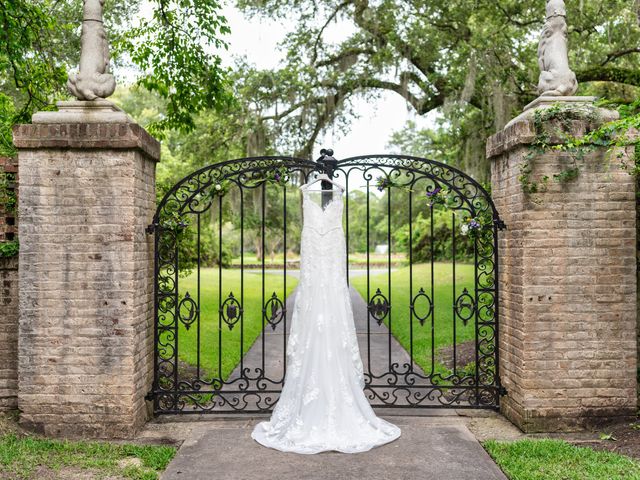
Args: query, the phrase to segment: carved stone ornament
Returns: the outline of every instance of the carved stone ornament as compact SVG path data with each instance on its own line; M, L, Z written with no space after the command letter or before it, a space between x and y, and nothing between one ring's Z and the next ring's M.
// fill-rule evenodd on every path
M83 17L81 40L81 51L79 73L69 75L67 85L69 92L79 100L94 100L110 96L115 90L115 78L109 71L109 49L103 22L103 8L104 0L84 0Z
M540 38L538 50L538 61L541 72L538 87L538 93L542 96L571 96L576 92L578 85L575 73L569 68L568 53L568 42L565 4L563 0L547 0L546 9L546 21Z

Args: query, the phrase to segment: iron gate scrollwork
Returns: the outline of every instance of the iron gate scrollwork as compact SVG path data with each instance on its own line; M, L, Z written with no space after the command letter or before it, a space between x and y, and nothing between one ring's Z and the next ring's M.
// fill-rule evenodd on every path
M374 407L416 407L497 408L502 391L498 369L498 233L504 226L486 189L459 169L432 160L400 155L374 155L337 160L325 149L319 161L273 156L233 160L202 168L181 180L162 198L149 231L155 238L155 362L153 387L149 395L156 413L269 412L279 397L286 370L286 347L296 261L301 214L298 186L306 182L313 171L326 173L345 186L344 223L349 284L362 296L357 319L361 356L365 365L365 393ZM331 188L331 183L323 182L323 189Z

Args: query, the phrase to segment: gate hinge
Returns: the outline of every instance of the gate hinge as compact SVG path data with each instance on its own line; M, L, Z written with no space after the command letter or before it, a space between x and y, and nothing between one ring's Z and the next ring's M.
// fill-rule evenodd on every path
M501 396L506 396L508 393L507 389L503 386L501 384L498 388L498 394Z
M507 227L505 223L502 219L498 218L497 218L493 220L498 230L505 230Z
M153 401L155 397L155 394L153 390L150 390L144 397L146 401Z
M157 223L153 223L149 225L148 225L145 230L147 234L152 234L154 233L156 228L158 225Z

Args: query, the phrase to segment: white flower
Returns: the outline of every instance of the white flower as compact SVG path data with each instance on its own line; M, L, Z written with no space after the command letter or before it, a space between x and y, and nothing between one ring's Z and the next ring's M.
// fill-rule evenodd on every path
M221 190L222 188L221 183L220 185L219 183L215 185L215 189L217 190Z
M467 235L469 231L469 225L467 224L462 224L460 228L462 236L463 235Z

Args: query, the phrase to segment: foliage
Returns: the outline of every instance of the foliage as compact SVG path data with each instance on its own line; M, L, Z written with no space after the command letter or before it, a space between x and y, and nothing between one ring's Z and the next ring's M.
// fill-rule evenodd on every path
M596 147L605 147L609 156L616 152L616 158L620 160L622 168L634 175L638 174L637 157L640 150L640 142L636 136L640 123L640 99L628 104L618 105L619 119L603 123L596 108L589 106L580 106L558 103L548 108L537 108L534 113L534 124L536 135L524 163L520 165L521 173L518 178L526 194L546 192L550 178L546 175L536 179L532 179L533 163L536 158L548 151L555 151L565 153L558 158L570 160L562 170L552 175L553 180L561 184L570 182L580 175L580 161ZM587 121L587 131L577 137L571 133L571 123L575 120ZM628 164L624 155L626 147L634 147L634 165ZM612 103L603 103L610 108Z
M61 470L62 477L67 477L64 468L83 469L90 477L92 473L100 477L133 478L143 480L155 480L167 466L176 452L176 448L168 446L123 444L103 442L58 440L31 436L19 436L12 432L0 437L0 477L5 478L40 478L48 469ZM139 458L142 462L141 466L132 465L120 466L118 462L130 458Z
M431 216L424 216L421 211L413 222L412 241L412 261L418 263L431 261L433 249L433 258L438 261L449 260L453 259L453 236L452 227L455 216L452 212L444 209L438 208L433 211L433 237L432 235ZM461 232L455 235L456 243L456 255L458 262L462 259L470 260L473 256L474 248L473 236L463 235ZM409 225L407 224L393 234L397 243L397 247L403 251L409 251ZM460 228L460 220L456 220L459 228Z
M0 116L0 156L11 157L15 156L17 152L13 144L12 133L12 127L18 117L16 115L15 107L11 98L0 92L0 112L3 112Z
M0 172L0 204L5 212L13 214L16 212L17 204L17 199L14 186L15 185L16 177L14 173Z
M532 177L534 160L555 146L561 145L567 156L561 156L560 159L569 158L569 165L552 177L555 181L563 183L573 180L579 175L578 161L585 157L587 149L579 145L577 140L569 134L574 120L587 120L589 128L593 129L599 120L596 110L592 107L561 103L557 103L547 108L539 108L534 111L533 123L536 135L529 147L530 151L527 155L524 162L520 165L520 175L518 179L522 185L524 193L530 194L546 191L550 178L546 175L541 177L538 183Z
M324 129L336 124L339 131L357 116L352 100L356 98L375 99L382 91L397 94L420 116L436 111L442 120L437 128L422 132L413 152L421 156L437 156L447 163L460 166L480 181L488 179L484 150L485 137L501 127L535 97L539 71L536 54L539 32L544 21L544 3L509 0L453 0L449 2L344 0L301 0L294 2L271 0L240 0L238 5L250 14L296 26L295 31L285 37L281 45L286 58L279 68L263 71L247 69L247 82L256 94L252 99L272 134L278 137L277 144L296 154L308 155L318 134ZM568 0L570 61L582 83L582 92L593 94L623 92L620 81L636 87L640 63L636 46L640 40L637 2L622 0L599 2ZM407 146L413 129L409 124L407 134L393 142Z
M105 6L105 23L112 49L112 63L131 67L138 72L137 83L156 93L167 102L164 116L149 126L157 136L169 129L191 130L194 126L194 115L207 108L221 108L230 102L225 70L221 66L218 51L227 46L220 38L229 31L217 0L152 0L150 16L141 10L142 0L124 0L117 2L108 2ZM8 0L0 3L0 23L2 35L0 45L0 136L5 153L13 148L7 143L8 127L16 123L28 122L34 111L52 108L53 102L64 97L66 92L64 87L68 69L77 67L80 53L79 35L82 16L82 0Z
M19 244L18 240L11 240L13 241L0 242L0 257L13 257L19 253Z
M195 127L193 114L209 108L220 108L231 100L219 56L209 52L228 47L220 38L230 31L223 16L219 13L220 3L216 0L152 0L153 12L150 18L142 18L124 34L115 45L115 54L125 54L144 74L138 80L138 84L166 99L166 116L148 126L151 132L157 135L170 128L189 131Z
M46 108L52 96L60 93L62 84L66 80L65 67L60 63L66 60L64 53L59 56L55 53L58 27L55 16L51 15L54 2L47 0L7 0L0 3L0 31L2 31L0 45L0 108L0 116L3 126L12 118L12 122L29 120L31 111ZM67 26L61 26L61 30L65 30Z
M574 480L598 480L605 479L612 480L640 479L640 464L632 459L612 452L595 451L589 448L574 446L564 441L547 439L541 440L524 439L514 442L502 442L491 440L483 443L485 448L507 476L513 480L555 480L559 479Z
M16 178L15 173L0 172L0 210L4 210L5 213L15 215L17 208L17 197L14 189ZM18 254L19 250L19 243L17 239L8 241L0 242L0 257L12 257Z
M419 198L418 202L423 202L431 211L419 207L417 215L411 224L404 223L395 228L393 237L399 248L406 252L409 252L409 242L411 237L412 261L417 262L431 260L449 260L453 258L454 254L463 259L470 259L474 255L475 239L490 233L493 225L492 212L486 212L474 217L470 216L466 210L460 208L457 201L458 195L446 188L435 184L427 186L425 194L427 199ZM379 191L385 191L395 188L415 193L415 186L412 188L385 175L376 178L376 186ZM454 236L455 238L455 254L454 252Z
M178 248L180 276L189 276L200 261L200 267L209 267L220 264L224 267L228 267L231 263L233 256L232 252L223 245L221 258L218 241L212 223L206 221L200 225L200 235L195 224L197 220L195 215L185 214L181 215L174 211L164 216L161 222L162 231L174 232ZM201 255L198 258L198 247Z

